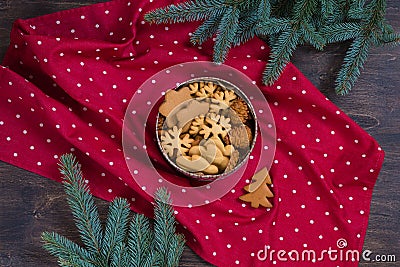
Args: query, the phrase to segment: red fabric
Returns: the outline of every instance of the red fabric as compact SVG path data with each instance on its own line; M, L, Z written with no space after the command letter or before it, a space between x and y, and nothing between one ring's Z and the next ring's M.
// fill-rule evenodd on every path
M131 201L133 210L152 216L151 198L136 185L127 169L121 147L121 130L124 113L131 96L144 81L160 70L179 63L197 60L211 60L212 41L200 48L190 45L188 33L194 29L195 24L151 25L143 22L143 14L149 10L178 1L130 1L120 0L61 12L32 19L16 21L11 34L11 43L0 71L0 159L52 179L60 181L56 163L61 154L72 151L77 155L92 192L100 198L111 200L116 196L126 197ZM180 229L186 236L188 245L206 261L219 266L262 266L275 263L279 266L310 266L310 261L280 261L275 252L273 260L260 261L256 253L267 245L270 249L299 250L312 249L319 253L325 249L337 249L337 239L347 240L347 249L361 250L367 226L371 196L384 156L376 141L358 126L318 91L291 63L273 87L261 86L261 74L267 59L267 47L256 39L243 46L232 49L227 64L243 72L256 82L269 102L277 127L277 148L271 172L274 195L272 209L253 209L239 201L238 197L244 193L242 189L253 173L247 171L233 190L218 201L205 206L190 208L176 208ZM163 159L155 145L147 148L157 159L156 167L166 169L169 176L177 175ZM357 266L357 261L331 261L326 254L320 266ZM251 163L257 161L258 154L254 152L248 169L255 168ZM155 136L149 129L148 136Z

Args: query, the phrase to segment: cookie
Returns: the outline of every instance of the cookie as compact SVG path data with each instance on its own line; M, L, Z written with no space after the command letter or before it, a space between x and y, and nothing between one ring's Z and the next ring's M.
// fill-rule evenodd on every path
M240 200L251 203L251 207L256 208L260 206L264 207L269 208L273 207L272 203L267 199L274 196L270 189L269 190L268 184L271 184L271 180L267 169L263 167L263 169L256 173L253 177L254 182L244 187L244 190L248 192L248 193L239 197Z
M209 110L209 105L208 103L204 101L193 100L189 102L187 106L176 112L176 119L178 127L183 127L184 125L198 116L206 114Z
M173 90L168 90L165 95L165 99L163 103L159 106L159 111L163 116L168 117L170 113L175 107L180 105L182 103L190 99L192 99L189 87L183 87L185 88L181 88L179 91Z
M189 172L193 173L198 172L202 172L205 174L216 174L218 173L218 169L219 168L214 165L210 165L210 163L204 158L198 155L195 155L191 156L179 156L176 160L176 164L183 169Z

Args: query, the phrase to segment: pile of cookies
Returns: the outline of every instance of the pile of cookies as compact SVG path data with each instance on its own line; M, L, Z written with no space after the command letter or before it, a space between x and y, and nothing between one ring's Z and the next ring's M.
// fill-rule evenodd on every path
M187 83L174 90L166 91L164 102L160 105L157 126L158 135L164 155L178 167L185 171L200 177L212 176L230 172L247 156L251 149L255 131L255 121L247 102L239 96L233 88L218 81L202 80L197 80L193 82Z

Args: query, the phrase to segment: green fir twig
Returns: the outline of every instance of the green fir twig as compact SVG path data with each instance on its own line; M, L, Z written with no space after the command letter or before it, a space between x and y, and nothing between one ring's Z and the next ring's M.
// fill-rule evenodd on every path
M126 199L116 198L111 202L104 230L99 219L99 215L90 191L83 178L80 166L72 154L67 154L60 157L60 171L63 176L65 192L67 193L67 199L70 207L84 247L80 246L72 241L56 233L48 232L42 233L43 247L52 255L58 258L58 266L91 267L123 267L164 266L168 267L177 266L183 251L185 241L183 235L175 233L175 221L169 193L163 187L157 191L155 197L155 212L154 231L151 227L151 220L140 214L134 214L133 219L129 219L130 207Z
M347 52L343 63L336 80L336 93L341 94L347 94L354 85L367 58L369 49L373 46L379 46L388 45L395 46L400 44L400 34L395 32L385 20L386 2L385 0L285 0L194 0L153 10L145 15L145 19L152 23L176 23L181 22L204 21L194 32L190 39L193 44L200 44L216 35L213 60L218 63L223 63L231 47L243 44L256 36L263 40L268 42L271 47L270 58L263 74L263 83L271 85L278 79L299 45L308 44L322 51L327 44L352 40L353 42Z

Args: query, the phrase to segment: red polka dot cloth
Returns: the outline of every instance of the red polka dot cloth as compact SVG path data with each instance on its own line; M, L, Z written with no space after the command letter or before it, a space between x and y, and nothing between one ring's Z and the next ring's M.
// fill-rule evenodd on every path
M192 46L189 42L189 33L195 29L196 24L150 25L143 21L143 14L147 11L179 1L119 0L65 11L36 18L16 21L11 33L11 43L0 70L0 160L4 161L60 182L57 164L59 156L71 151L78 157L91 190L97 197L110 200L117 196L126 197L135 211L152 217L152 199L136 184L127 168L122 148L122 123L129 100L143 82L159 71L176 64L198 60L206 61L212 58L212 41L208 42L201 47ZM178 229L185 234L189 246L206 261L218 266L309 266L313 263L323 266L358 266L357 255L361 251L367 226L372 191L383 161L384 154L377 142L320 93L293 65L289 64L275 85L268 87L261 84L261 74L268 58L265 43L255 39L245 45L232 49L226 64L242 72L255 81L268 101L275 120L277 138L276 151L270 171L275 197L271 199L274 207L270 209L254 208L238 199L253 173L247 170L235 187L217 201L199 207L176 207L176 217L179 223ZM147 146L147 151L156 162L155 167L164 171L164 175L184 179L166 163L155 144ZM253 153L249 160L248 170L252 170L259 154ZM147 134L151 140L155 134L150 129ZM155 118L150 118L149 123L155 123Z

